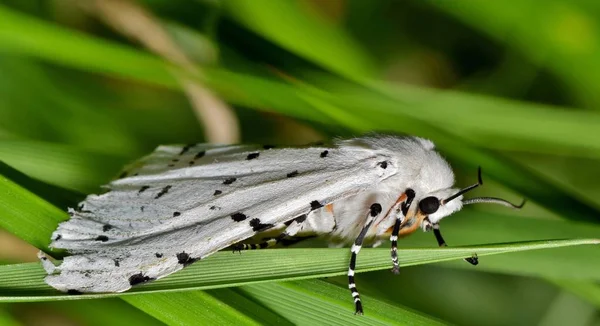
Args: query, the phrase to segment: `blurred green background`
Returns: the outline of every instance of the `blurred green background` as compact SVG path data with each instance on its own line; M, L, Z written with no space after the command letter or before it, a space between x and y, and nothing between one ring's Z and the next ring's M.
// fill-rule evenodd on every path
M482 166L485 185L473 195L503 197L517 203L524 197L530 202L520 212L484 205L469 207L441 223L448 245L478 245L516 241L599 237L600 229L600 2L592 0L449 1L435 0L221 0L55 1L1 0L0 5L0 162L0 220L0 260L6 264L35 261L36 247L44 249L57 222L66 218L61 212L117 175L121 167L161 144L207 142L303 144L339 136L351 137L371 130L411 134L431 138L454 167L459 187L476 182L476 166ZM382 319L384 323L428 324L434 321L463 325L600 325L600 249L588 246L482 257L477 268L460 261L407 267L396 278L388 270L358 274L360 293L420 316ZM333 293L343 293L344 309L334 312L349 315L344 324L370 323L368 319L354 317L345 277L332 277L323 282L270 283L205 291L164 293L145 301L143 295L109 299L0 304L0 324L42 325L278 323L314 324L343 322L305 303L334 304ZM415 248L436 247L433 235L420 233L401 241L401 246ZM195 312L182 317L181 306ZM269 300L270 292L280 295L281 299Z

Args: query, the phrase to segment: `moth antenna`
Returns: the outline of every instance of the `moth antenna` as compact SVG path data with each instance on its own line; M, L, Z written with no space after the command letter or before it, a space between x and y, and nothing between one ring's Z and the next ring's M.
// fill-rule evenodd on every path
M441 201L441 205L443 205L450 201L467 192L478 187L479 186L483 185L481 170L481 167L478 167L478 183L472 185L462 189L460 191L453 195Z
M523 200L523 201L520 205L516 205L509 202L505 200L500 198L490 197L475 197L477 198L473 198L467 199L463 201L463 205L466 205L480 203L489 203L502 205L510 208L517 209L521 209L524 205L526 202L526 200Z

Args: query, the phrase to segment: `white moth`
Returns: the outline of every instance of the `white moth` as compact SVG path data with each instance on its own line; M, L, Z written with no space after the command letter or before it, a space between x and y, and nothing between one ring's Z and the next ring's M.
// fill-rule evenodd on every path
M362 313L362 306L354 280L356 257L364 241L376 244L383 239L391 239L393 271L398 273L397 238L421 228L426 231L433 230L440 246L445 245L438 224L441 219L461 209L463 205L478 202L491 202L519 208L498 198L476 198L463 201L462 194L480 184L460 190L453 188L454 176L449 164L436 152L431 141L415 137L371 135L363 137L337 141L330 147L286 148L277 149L265 146L214 146L210 145L160 146L150 155L133 164L121 177L108 185L109 192L99 195L90 195L75 209L69 209L71 219L60 224L52 236L51 248L66 249L71 255L65 258L60 266L55 266L41 253L40 257L48 275L45 282L58 290L71 293L125 291L136 285L164 277L231 245L236 250L262 248L282 242L287 243L316 235L325 236L337 243L352 243L349 282L357 313ZM280 235L263 243L250 245L242 243L262 231L282 230ZM474 257L467 260L473 264L478 263Z

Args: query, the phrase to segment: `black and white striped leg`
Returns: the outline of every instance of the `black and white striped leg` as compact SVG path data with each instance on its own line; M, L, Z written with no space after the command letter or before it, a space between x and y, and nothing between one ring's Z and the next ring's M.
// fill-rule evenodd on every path
M263 249L275 246L277 244L282 241L283 241L284 238L288 236L287 233L284 232L282 233L276 237L268 239L260 243L256 244L250 244L240 243L233 246L233 252L240 252L240 254L242 250L248 250Z
M442 247L448 246L447 245L445 241L442 236L441 232L439 229L439 224L435 223L437 224L433 224L433 231L439 246ZM476 253L474 253L472 257L465 258L464 260L472 265L477 265L478 263L478 258Z
M370 210L367 217L367 221L365 225L362 229L351 248L351 256L348 273L349 288L355 304L355 314L363 314L363 309L358 290L357 290L354 277L355 272L356 262L357 255L361 249L363 241L365 237L368 230L372 224L374 220L374 218L381 214L382 208L379 203L375 203L371 205Z
M392 272L395 274L399 274L399 264L397 252L397 245L398 237L402 221L399 216L395 222L391 237L390 236L391 246L391 257L393 265ZM405 191L406 199L401 205L401 209L403 217L405 218L407 214L411 204L415 196L415 192L410 188Z

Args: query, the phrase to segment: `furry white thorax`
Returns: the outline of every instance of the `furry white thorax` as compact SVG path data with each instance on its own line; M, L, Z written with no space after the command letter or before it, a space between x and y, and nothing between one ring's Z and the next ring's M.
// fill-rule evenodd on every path
M338 142L338 146L355 146L369 149L388 158L391 165L397 167L397 173L375 185L371 189L350 197L339 200L335 204L335 213L331 214L323 210L313 212L309 217L308 223L303 230L306 233L321 233L325 231L334 241L349 242L359 233L366 220L366 213L370 204L377 202L384 207L390 207L407 188L415 190L415 196L409 211L409 216L416 214L420 200L430 196L434 196L441 200L457 193L460 189L453 188L454 176L452 169L444 158L435 150L435 146L431 141L416 137L409 137L379 136L357 138ZM391 211L387 218L384 213L379 221L375 221L374 226L368 232L366 237L370 239L386 237L385 232L394 225L398 212ZM442 218L462 209L462 196L460 196L442 206L434 213L429 215L428 219L431 224L437 224ZM423 222L420 226L425 230Z

